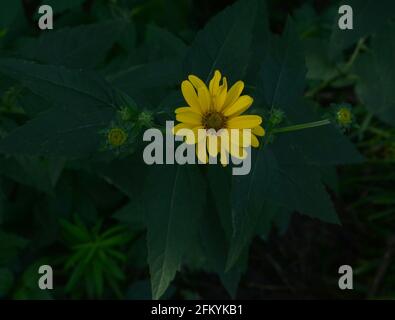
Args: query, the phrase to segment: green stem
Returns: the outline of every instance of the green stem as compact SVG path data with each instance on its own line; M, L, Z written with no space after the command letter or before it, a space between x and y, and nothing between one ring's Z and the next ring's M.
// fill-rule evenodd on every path
M318 87L313 88L304 95L307 97L314 97L316 94L332 84L334 82L340 78L344 76L349 72L355 61L361 51L365 46L365 38L360 38L350 58L343 69L338 69L336 73L331 77L327 79L317 86Z
M295 125L279 128L273 129L272 133L282 133L296 131L322 126L327 125L331 123L329 119L324 119L326 120L323 120L312 122L301 124Z

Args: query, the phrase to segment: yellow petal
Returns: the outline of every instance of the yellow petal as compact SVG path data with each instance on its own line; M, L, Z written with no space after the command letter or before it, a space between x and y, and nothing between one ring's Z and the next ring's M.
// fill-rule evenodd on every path
M237 81L230 89L228 93L224 104L224 108L226 108L229 106L233 105L233 104L239 97L244 88L244 82L242 81Z
M211 103L211 97L209 92L206 86L205 85L201 87L199 87L198 92L198 97L200 106L203 113L208 111L210 107Z
M194 75L189 75L188 78L189 80L196 89L199 89L201 87L205 87L207 88L204 82L198 77Z
M176 134L180 131L179 130L187 128L185 129L189 129L193 128L189 125L184 123L180 123L178 124L172 128L172 131L174 135L178 135Z
M176 114L184 112L195 112L195 109L193 109L189 107L180 107L176 109L175 108L175 112Z
M259 142L259 141L255 135L253 133L251 136L251 143L252 147L258 148L260 143Z
M223 83L219 88L217 96L215 98L215 106L216 110L220 111L223 109L224 103L226 99L227 93L227 81L225 76L223 79Z
M187 135L186 136L185 142L188 144L196 144L199 140L199 138L201 139L205 137L199 137L199 133L199 129L204 129L204 127L202 126L198 126L191 129L192 133Z
M202 124L202 117L200 114L193 112L184 112L176 114L176 117L177 121L193 125L198 126Z
M219 88L219 83L221 79L221 73L217 70L216 70L212 79L211 80L209 84L209 89L210 93L212 96L216 96L218 92Z
M227 166L229 163L229 153L224 150L221 150L220 157L220 162L222 165L223 166Z
M196 153L199 161L204 164L208 162L208 160L206 148L206 142L204 139L203 141L199 141L196 146Z
M244 95L237 99L236 102L229 106L225 109L224 114L226 116L240 115L241 114L245 111L252 105L253 101L253 99L249 96L248 95Z
M247 153L245 149L242 147L238 147L234 145L231 145L229 152L233 157L235 157L239 159L245 159L247 157Z
M239 116L232 118L229 119L227 124L229 129L230 128L241 128L239 129L248 128L252 128L256 127L260 125L262 121L262 117L255 115L245 115L243 116Z
M218 138L220 138L214 135L208 135L207 138L207 146L208 152L211 157L215 157L217 156L219 151L220 151L219 147Z
M262 126L258 126L252 129L252 133L258 136L263 136L265 135L265 131L263 127Z
M234 129L228 129L229 131L230 142L238 146L247 147L251 145L251 132L245 131L243 130L249 130L247 129L242 130Z
M191 83L186 80L182 82L181 89L185 100L192 109L196 112L200 112L201 110L197 95L195 90Z

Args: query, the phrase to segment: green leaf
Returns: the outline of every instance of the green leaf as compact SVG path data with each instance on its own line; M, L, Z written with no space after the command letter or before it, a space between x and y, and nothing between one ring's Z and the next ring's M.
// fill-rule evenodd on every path
M356 89L358 95L369 111L374 114L383 121L395 126L395 93L394 89L395 83L395 24L388 25L388 30L373 38L372 51L362 56L356 63L355 68L356 72L359 77Z
M248 84L255 83L257 79L259 72L261 66L265 56L268 52L270 48L270 42L272 37L269 29L268 12L266 4L266 1L258 1L257 6L257 16L253 30L251 45L251 55L249 59L248 67L247 71L246 80Z
M255 19L262 18L257 16L257 1L253 0L241 0L221 12L209 21L204 28L197 35L188 53L184 62L184 75L194 74L198 76L207 83L210 78L216 69L220 70L228 79L230 83L242 79L245 72L250 54L250 47Z
M107 78L113 85L126 92L132 95L137 93L143 89L148 89L162 87L166 87L168 88L174 86L180 82L182 78L181 75L181 66L178 59L162 59L164 60L138 65L134 65L127 69L108 76Z
M301 133L284 134L276 137L269 148L267 140L263 140L261 147L252 153L251 171L247 176L233 176L231 196L232 202L233 231L227 264L228 269L234 265L244 248L248 245L256 231L256 227L264 217L267 206L275 205L283 207L290 211L295 211L329 222L338 222L333 206L321 182L321 177L315 165L328 164L337 164L343 162L351 162L360 160L360 156L348 141L333 129L320 129L323 139L311 129ZM256 91L256 96L268 109L279 108L285 111L288 120L294 123L306 118L310 119L311 113L307 104L301 101L304 91L306 71L304 61L303 50L293 26L293 22L289 20L282 37L271 42L272 50L267 55L263 63Z
M331 223L339 223L337 216L329 196L326 191L321 181L321 177L317 168L312 166L287 164L287 159L277 158L278 165L277 169L273 168L272 179L273 185L270 191L268 200L283 206L291 210L295 210L314 218ZM270 152L267 148L266 152Z
M221 224L220 218L217 212L213 212L209 210L206 210L203 219L200 234L200 241L206 261L205 268L218 274L222 283L225 287L231 297L235 298L239 282L242 274L245 270L248 254L247 255L248 250L244 250L234 267L229 270L225 270L226 265L227 253L229 249L229 239Z
M62 171L65 163L64 159L46 159L28 156L29 157L19 157L13 158L9 157L5 158L0 158L0 174L4 175L22 184L34 187L38 190L48 193L53 193L53 190Z
M164 29L158 27L154 25L148 25L146 32L146 42L145 44L149 53L149 60L152 61L156 60L160 60L164 58L182 58L185 54L187 50L186 44L180 39L168 31Z
M103 108L101 109L91 109L89 113L83 110L77 111L69 111L61 109L53 109L41 115L33 120L11 132L10 134L0 141L0 153L5 153L15 155L45 155L67 157L87 157L91 156L97 152L101 144L102 137L99 133L100 130L107 126L114 115L114 110L110 108Z
M70 70L60 66L42 65L23 60L11 59L0 59L0 71L13 78L20 81L33 92L52 102L58 107L77 110L82 114L85 112L92 112L92 108L114 107L114 103L115 99L113 91L107 82L94 72L78 70Z
M107 53L121 34L122 30L126 29L127 24L121 20L117 20L96 24L79 26L72 28L67 27L62 29L51 32L44 33L37 39L31 39L22 45L19 51L22 57L28 60L34 60L43 63L54 65L59 65L71 68L81 68L88 69L93 68L103 61Z
M146 197L146 223L148 231L147 239L148 245L148 260L150 268L153 298L158 300L163 294L173 279L182 261L182 257L188 249L198 230L198 221L202 214L205 200L205 187L198 170L198 166L185 166L174 165L170 166L154 166L147 178L147 182L144 188Z
M273 188L272 184L275 183L273 173L277 169L277 164L273 154L262 148L258 152L254 152L252 159L252 166L251 171L248 175L242 176L233 176L231 196L232 202L233 231L227 264L227 269L233 266L246 246L249 244L253 236L265 202L269 198L268 194L271 193L270 189Z
M270 49L268 53L265 57L262 65L255 94L257 99L255 104L259 106L262 104L269 110L276 108L280 108L286 113L287 117L304 111L295 106L295 101L298 101L303 94L305 87L305 77L306 71L304 53L293 23L290 18L280 39L273 37Z
M275 152L283 152L288 155L290 151L294 154L296 154L303 158L303 163L313 165L337 165L344 164L361 163L364 159L357 149L343 133L336 127L332 125L327 125L320 127L314 128L287 133L281 134L275 137L274 146L282 146L277 148ZM286 114L290 124L297 124L315 121L321 117L314 113L310 105L302 99L295 99L292 104L292 112ZM289 157L290 162L296 163L300 160L298 157Z

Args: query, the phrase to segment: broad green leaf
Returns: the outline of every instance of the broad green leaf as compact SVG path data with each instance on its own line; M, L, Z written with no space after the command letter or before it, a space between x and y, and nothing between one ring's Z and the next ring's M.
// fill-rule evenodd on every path
M237 292L237 288L242 274L245 270L248 257L248 251L245 247L236 265L226 272L226 265L227 253L229 249L229 238L222 226L219 214L210 210L205 210L200 233L200 241L202 248L202 252L205 258L205 269L216 272L219 276L222 283L225 287L231 297L235 298Z
M148 25L146 32L146 49L149 53L149 60L152 61L156 60L160 60L164 58L182 58L185 54L187 50L186 44L180 39L168 31L164 29L158 27L154 25Z
M210 20L203 29L197 35L186 57L183 70L185 75L194 74L198 76L207 83L210 78L216 69L220 70L227 78L229 83L242 79L246 69L248 60L250 56L250 47L255 20L261 18L257 16L257 1L253 0L241 0L230 6Z
M305 165L295 165L281 164L282 159L276 159L280 163L278 169L273 171L273 178L274 184L272 189L270 189L270 195L268 199L291 210L295 210L314 218L331 223L338 223L339 221L330 198L321 181L321 177L317 168Z
M141 158L127 158L125 159L112 161L111 165L108 165L108 163L98 163L93 165L94 172L103 178L108 183L115 186L117 188L130 198L130 199L135 200L139 199L142 193L141 186L141 182L145 177L148 171L146 165Z
M334 18L332 33L330 40L330 56L333 57L357 42L360 38L369 36L378 32L386 32L384 28L389 19L394 17L395 7L395 2L391 0L382 0L379 2L372 0L351 0L349 1L341 1L338 6L344 5L350 5L353 10L353 21L354 25L352 30L341 30L338 25L339 15Z
M18 157L14 158L10 157L4 158L0 158L0 174L4 175L19 183L34 187L38 190L48 193L52 193L55 186L64 166L64 159L46 159L28 156L26 157Z
M269 111L275 108L281 109L289 116L303 111L296 107L295 103L303 94L305 86L305 79L306 69L303 48L300 42L292 21L289 18L281 38L277 38L273 37L269 53L265 57L262 64L255 94L257 99L255 104L260 107L262 103Z
M0 141L0 153L5 153L15 155L46 155L66 157L89 157L96 153L101 146L103 137L99 132L109 124L114 115L112 108L90 109L90 112L84 111L69 111L58 108L49 111L13 131Z
M148 89L161 87L168 88L178 84L182 80L180 63L178 59L163 59L165 60L132 66L115 74L108 76L107 79L114 85L120 89L130 94L134 94L137 93L143 89Z
M268 12L266 4L266 1L258 1L257 6L257 10L255 22L252 32L251 51L251 55L249 59L248 67L246 76L246 80L248 84L256 83L259 71L265 56L268 52L270 47L271 35L269 29Z
M21 94L17 96L17 106L23 109L26 114L31 117L37 116L40 113L47 110L54 106L48 100L34 93L27 89L23 90L22 90Z
M34 60L43 63L68 67L71 68L81 68L88 69L93 68L103 61L107 53L121 34L122 30L126 29L127 24L121 20L117 20L96 24L78 26L73 28L66 27L62 29L44 33L37 39L31 39L22 45L19 52L22 57L28 60Z
M336 60L329 57L329 44L326 39L316 38L311 39L305 39L303 43L305 50L306 62L307 70L308 68L307 77L309 79L319 81L324 81L333 77L337 74L338 70Z
M92 107L96 108L101 107L114 107L114 93L106 81L96 74L92 72L77 70L70 70L60 66L42 65L23 60L11 59L0 59L0 72L1 72L19 81L35 93L52 102L58 107L67 108L77 110L82 114L85 112L92 112Z
M317 135L312 135L313 129L308 132L289 135L284 134L275 138L270 148L264 139L260 148L252 153L252 164L250 174L243 176L234 176L232 180L232 202L233 232L227 264L227 268L233 266L245 246L247 246L255 233L265 207L273 204L329 222L337 222L337 218L330 200L321 182L321 178L317 168L312 165L329 164L360 160L359 154L351 148L351 144L335 131L326 129L321 129L321 134L328 135L323 138L324 143L321 150L321 138L314 139ZM279 108L286 112L287 119L294 123L311 116L311 111L306 103L301 103L305 85L305 71L303 50L293 27L292 21L288 21L284 33L280 39L272 39L272 51L266 57L262 65L256 93L257 97L267 109ZM339 155L338 150L346 154Z
M165 165L167 166L156 166L152 168L144 186L146 221L148 232L147 238L148 246L148 260L150 269L153 298L158 300L163 294L173 279L182 262L182 257L188 249L199 228L198 222L203 212L206 191L197 166Z
M303 164L320 165L337 165L344 164L359 163L363 161L363 157L356 148L344 134L336 127L330 124L325 126L281 134L275 137L274 145L276 148L276 152L283 152L289 155L290 150L294 154L303 157ZM284 127L288 124L299 124L320 120L320 115L313 112L311 105L302 99L295 99L292 105L292 112L287 114L288 122L283 123ZM299 157L289 157L290 163L296 163Z
M240 176L234 176L232 180L232 188L231 195L232 203L233 231L229 253L227 264L227 269L233 266L246 246L250 243L256 229L256 225L260 219L265 201L270 200L268 194L272 192L270 189L274 187L273 184L277 182L274 180L274 171L277 170L277 163L273 154L262 148L257 152L253 152L251 170L248 175Z
M388 30L378 35L373 39L372 52L363 55L356 63L355 70L359 77L356 89L358 95L368 110L383 121L395 126L395 93L394 89L395 83L395 25L388 25Z

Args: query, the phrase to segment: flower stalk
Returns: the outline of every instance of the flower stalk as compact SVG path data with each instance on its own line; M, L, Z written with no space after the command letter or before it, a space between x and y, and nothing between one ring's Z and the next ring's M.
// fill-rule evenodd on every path
M323 120L311 122L300 124L284 127L280 128L276 128L272 130L272 133L282 133L296 131L322 126L330 124L332 122L328 119L324 119L326 120Z

